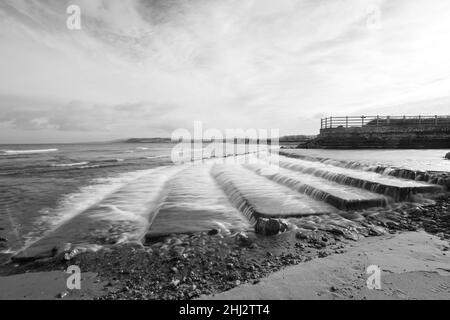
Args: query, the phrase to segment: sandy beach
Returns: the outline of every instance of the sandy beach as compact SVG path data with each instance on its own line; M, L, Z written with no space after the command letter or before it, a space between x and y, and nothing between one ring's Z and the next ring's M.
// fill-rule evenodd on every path
M244 285L233 289L224 293L210 296L202 296L201 299L234 299L253 300L264 299L268 300L285 299L450 299L450 248L449 243L425 232L408 232L399 234L366 239L351 245L346 253L333 255L321 259L317 259L276 272L255 285ZM381 269L381 289L368 289L366 283L367 277L366 268L370 265L378 265Z
M368 238L347 245L345 251L284 268L257 281L239 285L228 291L211 295L202 295L198 299L232 299L255 300L264 299L268 300L279 299L450 299L450 246L448 242L423 231L416 231ZM0 299L99 299L115 289L97 274L89 272L82 274L82 290L67 290L66 282L69 275L62 271L48 271L46 272L33 272L0 277L0 288L11 288L0 293ZM381 290L368 289L366 283L367 278L366 269L369 265L378 265L381 269Z

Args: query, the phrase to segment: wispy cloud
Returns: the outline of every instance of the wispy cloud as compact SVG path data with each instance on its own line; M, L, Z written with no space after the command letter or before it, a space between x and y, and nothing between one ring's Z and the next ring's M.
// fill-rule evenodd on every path
M423 101L423 113L449 113L444 104L431 102L447 98L450 81L450 45L447 38L450 33L450 2L435 0L394 1L372 0L321 1L317 0L141 0L85 0L69 1L8 0L0 2L0 117L2 141L14 134L16 140L28 140L32 129L33 136L45 140L55 131L68 140L81 140L84 134L89 141L107 137L169 135L171 130L181 126L191 128L193 120L203 120L206 126L220 128L233 127L280 128L282 133L314 133L317 129L319 115L367 112L374 113L392 112L392 106L401 105L403 112L417 112L417 101ZM69 4L78 4L82 10L82 31L71 31L66 28L66 9ZM379 8L380 20L377 28L367 27L373 14L372 8Z

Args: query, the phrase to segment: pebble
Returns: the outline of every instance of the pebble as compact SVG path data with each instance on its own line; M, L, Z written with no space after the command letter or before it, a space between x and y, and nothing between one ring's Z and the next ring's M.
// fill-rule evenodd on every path
M301 240L308 239L309 236L308 235L304 233L299 231L299 232L296 233L296 238Z
M249 238L245 233L241 232L236 235L236 237L235 237L237 242L242 245L248 245L252 243L252 242Z
M178 246L183 244L183 242L179 239L174 239L170 244L174 246Z
M180 281L181 280L172 280L171 285L175 287L177 287L179 285Z
M174 252L176 252L179 256L183 256L184 253L186 249L184 247L178 246L179 247L175 247L173 248Z

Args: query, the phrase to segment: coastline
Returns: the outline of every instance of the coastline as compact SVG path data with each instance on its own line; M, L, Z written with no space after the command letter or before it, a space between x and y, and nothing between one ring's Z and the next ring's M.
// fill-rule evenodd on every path
M21 263L16 262L0 267L0 284L14 281L16 289L3 294L2 299L19 299L25 295L30 299L187 299L227 297L236 290L244 297L249 289L254 297L264 293L268 283L275 288L284 284L276 281L280 274L293 273L303 285L302 275L308 270L327 271L327 261L344 264L352 260L361 266L367 264L367 256L357 254L369 249L372 254L381 254L386 245L396 249L381 262L389 261L391 255L415 255L414 248L419 250L441 250L448 265L448 242L450 238L450 197L437 198L436 203L397 209L374 215L369 214L362 219L358 214L344 218L336 216L326 217L307 217L300 219L290 219L289 231L273 236L262 236L252 232L232 234L223 234L218 230L187 235L175 235L153 240L145 246L138 244L117 245L94 252L75 253L67 258L67 252L62 252L51 258ZM388 279L400 287L409 279L424 279L424 289L415 288L414 294L392 295L365 292L361 286L361 270L357 270L360 285L348 288L332 283L329 292L322 290L323 295L316 297L335 299L354 298L358 299L395 298L405 299L418 297L442 280L443 274L435 275L436 269L414 269L400 274L389 274ZM81 266L82 277L86 276L89 280L85 281L81 291L63 289L68 275L63 272L71 265ZM34 278L46 279L51 293L39 296L39 282L29 280ZM406 234L406 240L420 245L393 245L403 241ZM289 297L293 299L306 297L300 293ZM438 239L447 245L441 244L438 249L435 244ZM419 261L429 263L418 254ZM432 237L433 241L427 243L426 237ZM430 274L433 279L425 281ZM348 293L336 293L342 290Z

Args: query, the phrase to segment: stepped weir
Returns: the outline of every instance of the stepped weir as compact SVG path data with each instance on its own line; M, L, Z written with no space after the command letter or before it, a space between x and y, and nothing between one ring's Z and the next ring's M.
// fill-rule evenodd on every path
M347 218L350 213L361 212L366 209L383 208L397 202L415 201L414 196L446 192L446 185L431 179L427 180L416 174L406 175L394 170L371 170L358 162L346 163L340 161L309 156L301 156L284 151L278 156L271 154L238 156L221 159L213 158L197 163L162 168L146 172L118 189L111 192L94 204L78 212L72 218L28 246L16 255L15 259L26 259L47 254L62 243L105 245L134 241L152 241L166 235L207 231L217 229L226 232L250 230L260 218L301 218L307 216L325 216L340 215ZM124 215L130 219L124 220Z

